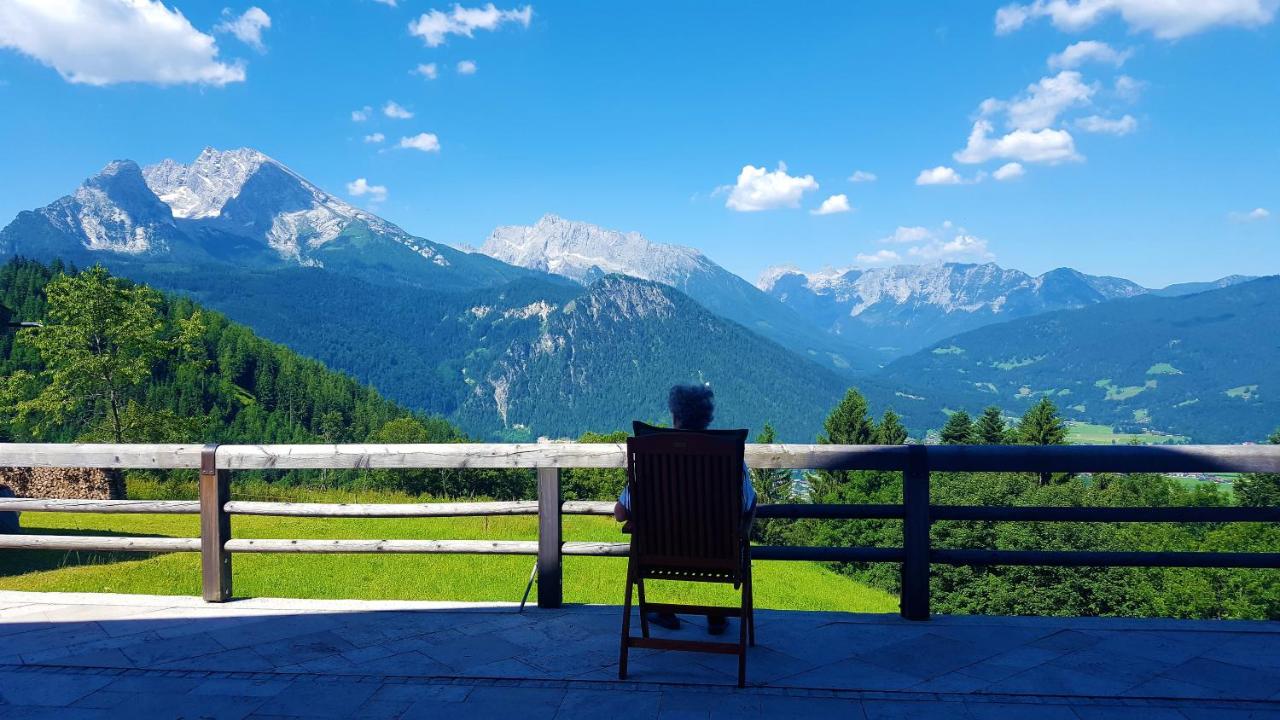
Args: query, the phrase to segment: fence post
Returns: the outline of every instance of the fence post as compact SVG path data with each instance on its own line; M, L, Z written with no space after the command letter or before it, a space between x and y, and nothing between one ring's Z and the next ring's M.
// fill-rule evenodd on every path
M538 582L537 605L541 608L561 608L563 598L562 581L562 503L560 483L560 472L558 468L537 468L538 492L538 553L537 560Z
M229 471L217 468L216 456L217 444L208 444L202 449L199 485L202 582L202 595L205 602L224 602L232 598L231 554L225 549L225 543L231 536L230 517L224 506L229 500Z
M930 475L926 446L910 444L903 479L904 522L903 527L904 558L901 570L901 588L900 607L902 617L909 620L928 620L930 616L930 519L929 514L930 492Z

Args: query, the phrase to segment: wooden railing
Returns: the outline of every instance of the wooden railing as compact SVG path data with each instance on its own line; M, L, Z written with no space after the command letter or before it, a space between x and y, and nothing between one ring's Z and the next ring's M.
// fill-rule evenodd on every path
M157 552L201 552L203 599L218 603L232 597L231 559L234 553L449 553L537 555L539 607L559 607L562 602L562 559L564 555L626 556L626 543L563 542L561 521L564 514L609 515L614 503L561 500L560 469L625 467L624 444L539 443L533 444L331 445L144 445L0 444L0 467L87 467L129 469L199 469L199 501L0 499L0 511L200 514L200 538L104 537L41 535L0 535L0 548ZM1280 472L1280 446L926 446L748 445L745 459L752 468L902 471L904 502L885 505L786 504L760 506L759 518L893 519L903 521L902 547L755 547L756 559L901 563L901 615L914 620L928 619L930 564L963 565L1133 566L1250 568L1280 568L1280 552L1110 552L968 549L934 549L929 540L933 521L1207 522L1280 522L1280 507L984 507L929 504L930 478L932 472L1143 472ZM233 501L230 497L231 472L247 470L328 469L375 469L463 468L524 468L537 470L537 501L386 504L348 504ZM538 515L538 541L428 540L336 540L232 538L229 518L234 514L315 517L434 517Z

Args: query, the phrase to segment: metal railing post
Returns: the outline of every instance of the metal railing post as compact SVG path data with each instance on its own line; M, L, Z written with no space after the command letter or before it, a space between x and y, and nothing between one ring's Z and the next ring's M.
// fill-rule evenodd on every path
M217 444L208 444L202 450L199 484L202 585L203 599L207 602L224 602L232 598L231 553L224 548L231 535L230 516L224 508L229 499L229 471L218 468L216 458Z
M562 502L560 482L560 472L558 468L537 468L538 494L538 551L537 562L538 582L537 603L539 608L560 608L563 600L562 575Z
M909 620L928 620L930 616L930 517L929 513L930 493L930 474L927 450L924 445L910 445L903 477L903 494L904 512L903 535L904 558L901 568L901 585L900 608L902 617Z

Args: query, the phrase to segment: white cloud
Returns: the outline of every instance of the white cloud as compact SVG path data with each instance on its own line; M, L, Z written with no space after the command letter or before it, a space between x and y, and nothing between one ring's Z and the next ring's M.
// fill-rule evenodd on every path
M372 107L367 105L359 109L351 112L351 118L353 122L362 122L366 121L371 117L372 111Z
M372 0L375 2L391 7L397 7L397 0Z
M1007 122L1010 128L1024 130L1037 130L1051 126L1063 112L1075 106L1088 104L1097 90L1097 84L1085 84L1080 73L1075 71L1063 71L1054 76L1044 77L1027 87L1024 93L1006 102L991 97L980 104L980 114L987 116L1003 111L1007 113Z
M910 248L907 254L925 261L955 262L964 261L989 261L995 256L989 251L987 241L960 230L949 241L938 237L924 245Z
M1030 163L1040 163L1055 164L1060 162L1083 160L1075 151L1073 136L1067 131L1048 128L1035 131L1019 129L994 139L990 136L993 128L988 120L978 120L974 125L965 148L952 155L957 161L968 164L981 163L994 159L1004 159Z
M938 166L930 169L922 170L917 177L915 181L915 185L951 185L962 184L966 181L952 168L947 166Z
M1233 212L1228 214L1228 218L1234 222L1252 222L1265 220L1269 218L1271 214L1266 208L1259 207L1247 212Z
M852 210L846 194L837 194L827 197L821 204L819 208L809 211L814 215L826 215L850 212Z
M1131 102L1137 100L1146 84L1127 75L1119 75L1114 82L1114 92L1120 98Z
M0 48L11 48L55 69L68 82L98 86L134 82L164 85L197 84L220 86L246 80L243 62L226 63L218 61L218 48L213 36L198 31L181 13L156 0L6 0L0 3Z
M471 60L464 60L457 63L456 70L459 75L471 75L475 74L477 70L477 66L475 62Z
M408 149L414 149L426 152L439 152L440 148L440 144L438 138L434 133L423 133L408 137L403 137L399 140L398 147Z
M1024 167L1018 162L1011 162L1003 165L993 172L992 176L998 181L1008 181L1023 176L1025 173Z
M904 252L907 258L920 262L944 262L987 261L994 258L988 247L987 241L977 237L948 220L936 228L929 228L921 226L900 226L890 235L878 241L883 244L910 245ZM857 256L858 263L866 264L897 262L902 258L899 252L885 249L870 255L861 254Z
M1087 116L1076 121L1075 125L1086 132L1097 133L1103 133L1117 135L1125 135L1134 131L1137 127L1137 120L1132 116L1127 114L1119 118L1108 118L1097 115Z
M262 32L271 27L271 20L268 14L260 8L252 6L239 16L235 16L228 7L223 10L224 21L215 26L214 30L218 32L229 32L242 42L260 52L265 52L266 48L262 40Z
M1095 62L1120 67L1132 54L1131 50L1118 51L1104 42L1090 40L1077 42L1070 45L1061 52L1050 56L1048 60L1048 66L1052 69L1073 69L1089 62Z
M364 136L364 143L382 143L385 139L385 134L378 132L377 132Z
M438 65L434 63L419 64L412 72L422 76L430 80L435 80L438 76Z
M878 179L876 174L862 170L855 170L848 180L855 183L869 182L873 182Z
M898 226L893 234L880 240L881 243L906 244L922 242L931 238L934 236L932 231L922 226Z
M873 253L858 253L855 257L856 263L863 266L892 264L900 261L901 257L897 252L886 249L881 249Z
M1147 31L1162 39L1175 39L1198 33L1219 26L1255 27L1272 22L1279 4L1274 0L1037 0L1026 4L1012 4L998 9L995 18L996 34L1015 32L1029 21L1047 17L1058 30L1077 32L1093 25L1116 13L1126 22L1131 31Z
M798 207L804 192L816 190L820 187L812 175L798 176L789 176L785 163L779 162L777 170L770 172L764 167L757 168L749 165L743 167L734 186L722 186L718 191L728 191L729 195L726 201L726 207L741 212L749 212L791 207Z
M503 23L515 23L527 28L530 24L533 10L531 5L509 10L500 10L491 2L483 7L466 8L456 3L448 13L435 9L423 14L409 25L410 34L421 38L428 47L437 47L443 44L449 35L459 35L471 38L476 30L494 31Z
M386 199L388 192L386 186L369 184L366 178L361 177L351 182L347 183L347 191L351 196L358 197L368 196L371 202L380 202Z
M388 118L399 119L409 119L413 117L413 113L397 103L389 100L382 109L383 114Z

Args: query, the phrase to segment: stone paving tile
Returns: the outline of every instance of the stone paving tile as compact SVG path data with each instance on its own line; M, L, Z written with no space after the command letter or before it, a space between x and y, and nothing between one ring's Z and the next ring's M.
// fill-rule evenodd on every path
M1183 715L1189 720L1280 720L1280 710L1205 708L1190 707L1182 710Z
M329 678L300 678L272 697L266 698L256 710L261 714L292 715L310 717L343 718L351 714L367 702L380 686L375 683L342 682Z
M1002 648L997 646L985 645L932 633L927 633L916 638L883 646L872 652L861 652L855 657L863 662L900 673L927 679L980 662L998 653Z
M1118 695L1135 684L1130 681L1085 673L1074 669L1044 664L1029 669L988 686L987 691L998 693L1068 695L1092 697L1108 697Z
M1058 631L1027 644L1032 647L1067 652L1082 649L1096 644L1102 640L1102 635L1083 632L1076 630L1067 629Z
M1176 708L1156 706L1084 705L1075 705L1073 709L1076 716L1081 720L1186 720L1186 716Z
M21 705L66 706L110 683L114 679L109 676L96 676L43 674L33 677L14 672L0 672L0 701L9 705Z
M970 714L968 704L960 702L924 701L904 702L885 700L864 700L861 704L868 720L914 720L924 718L931 720L972 720L974 716ZM1033 715L1026 715L1022 717L1036 717ZM1018 716L1007 716L1011 718Z
M256 672L273 670L274 666L248 647L229 650L225 650L195 657L181 658L157 664L152 667L162 669L174 669L220 671L241 671Z
M871 664L859 659L849 659L840 661L781 679L780 683L795 687L820 688L856 688L862 690L892 691L905 689L921 683L926 678ZM750 665L748 665L748 675L750 678Z
M1019 720L1023 718L1034 718L1034 720L1081 720L1071 706L1064 704L984 702L965 702L967 714L974 720Z
M231 695L261 697L273 697L289 687L292 681L284 678L274 679L250 679L224 678L211 678L199 680L197 685L189 691L194 695Z
M437 698L419 701L411 705L402 716L402 720L450 720L454 718L497 718L527 720L550 720L554 718L566 694L566 690L511 687L475 687L463 702L452 702Z
M1239 635L1219 644L1201 655L1207 659L1251 667L1261 667L1280 670L1280 638L1271 634L1255 634L1251 635Z
M565 695L554 717L558 720L597 720L605 716L613 720L646 720L658 716L661 697L659 692L640 692L628 693L624 698L614 691L590 690L569 690Z
M1098 677L1125 682L1130 686L1139 684L1157 676L1174 666L1170 663L1116 652L1101 652L1096 645L1085 649L1072 652L1051 660L1046 664L1054 667L1065 668Z
M1197 658L1166 670L1160 676L1220 691L1233 698L1265 700L1271 696L1275 688L1280 687L1280 670L1266 670L1240 666L1202 658Z
M1118 653L1173 664L1184 662L1222 645L1237 636L1224 633L1192 632L1121 632L1106 633L1091 649L1101 653Z

